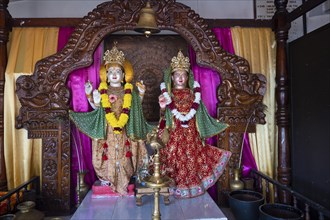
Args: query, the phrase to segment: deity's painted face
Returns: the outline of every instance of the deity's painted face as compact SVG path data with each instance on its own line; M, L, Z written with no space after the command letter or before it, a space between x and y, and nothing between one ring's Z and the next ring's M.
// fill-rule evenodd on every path
M121 83L124 77L124 74L122 70L119 66L110 66L107 71L107 78L109 83L114 86L119 85L121 85Z
M184 70L176 70L172 75L172 79L174 87L174 88L179 89L183 89L187 87L188 75L186 71Z

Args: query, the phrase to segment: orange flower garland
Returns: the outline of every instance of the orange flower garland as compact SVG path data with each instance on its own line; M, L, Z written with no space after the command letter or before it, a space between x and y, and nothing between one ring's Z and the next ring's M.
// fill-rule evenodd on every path
M115 135L116 134L121 134L124 127L127 123L129 118L128 114L131 106L132 98L132 93L133 85L130 83L126 83L124 86L125 96L124 94L123 102L122 111L118 119L116 118L115 114L111 109L111 102L110 104L108 93L107 95L108 86L106 82L101 82L100 87L99 85L99 90L101 94L101 100L102 106L104 109L106 113L106 119L112 128L113 127Z

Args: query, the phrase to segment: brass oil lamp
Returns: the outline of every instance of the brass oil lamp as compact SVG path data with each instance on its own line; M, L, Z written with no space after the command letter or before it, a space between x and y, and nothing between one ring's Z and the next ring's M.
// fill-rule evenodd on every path
M152 217L153 220L159 220L161 219L161 215L160 211L159 204L160 191L162 187L164 187L168 186L171 181L171 179L167 176L161 175L160 173L160 169L159 150L164 147L165 147L165 145L162 140L158 137L158 129L154 129L151 133L149 133L147 137L147 141L154 150L155 151L154 158L154 171L153 175L145 177L143 180L145 182L146 186L153 189L154 191L154 207Z

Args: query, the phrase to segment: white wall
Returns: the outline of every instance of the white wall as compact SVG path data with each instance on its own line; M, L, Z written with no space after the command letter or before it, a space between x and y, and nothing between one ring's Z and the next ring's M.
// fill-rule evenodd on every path
M44 18L65 17L69 18L72 17L77 18L84 17L87 13L95 8L104 1L100 0L10 0L9 2L8 9L13 18ZM190 7L198 13L202 18L219 19L254 19L253 8L253 0L176 0ZM314 9L306 15L307 31L308 33L330 22L330 0L328 0ZM302 18L299 18L293 23L292 28L289 34L289 41L293 40L302 35L303 31ZM293 34L294 32L301 34Z
M330 23L330 0L327 0L327 1L315 8L306 14L307 31L308 33L322 26Z
M92 10L98 5L105 1L79 0L10 0L8 7L9 11L14 18L42 18L65 17L82 17ZM220 19L224 18L233 19L253 19L253 0L176 0L190 7L198 13L202 18L216 18Z

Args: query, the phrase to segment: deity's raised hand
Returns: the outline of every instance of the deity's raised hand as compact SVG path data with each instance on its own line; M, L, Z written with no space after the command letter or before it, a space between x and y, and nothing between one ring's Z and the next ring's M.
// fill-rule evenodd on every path
M85 83L84 88L85 86L85 94L87 95L91 95L93 88L93 87L90 81L89 80Z
M160 95L158 98L159 100L159 104L161 109L165 109L166 105L166 99L164 95Z
M101 100L101 94L100 93L96 88L93 92L93 97L94 103L95 105L99 105L99 104Z
M136 82L136 85L139 91L139 94L143 95L144 94L146 90L146 86L143 84L143 80L139 81L141 82Z

